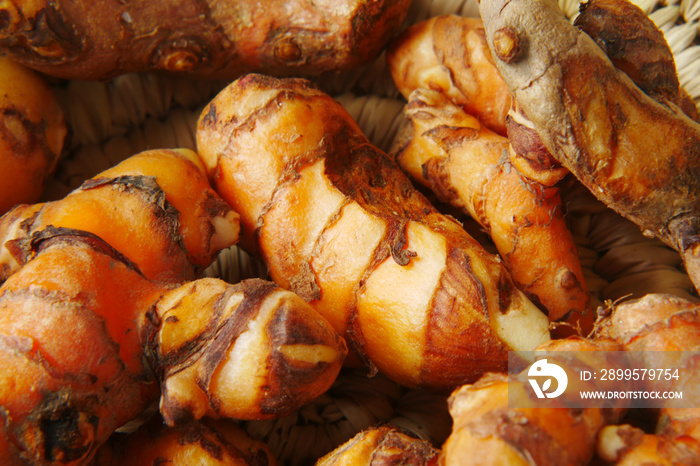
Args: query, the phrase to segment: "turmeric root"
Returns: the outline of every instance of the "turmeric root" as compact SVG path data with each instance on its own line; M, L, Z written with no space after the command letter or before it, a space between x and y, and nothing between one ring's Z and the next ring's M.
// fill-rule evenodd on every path
M700 442L694 438L682 436L678 437L662 436L646 433L642 429L629 425L612 425L604 427L599 434L597 442L597 455L606 464L614 464L618 466L634 466L642 464L667 465L700 465Z
M606 338L615 340L631 351L695 351L700 350L700 307L696 302L666 294L648 294L643 297L613 305L605 311L605 318L598 322L595 333L596 338Z
M47 229L33 238L33 257L0 287L0 358L3 369L0 373L0 403L3 422L0 431L0 456L10 464L86 464L114 430L139 415L162 391L160 410L169 425L209 416L220 417L265 418L286 414L327 390L340 369L346 349L342 340L310 306L298 297L267 282L252 279L233 286L216 279L203 279L181 285L165 284L147 280L134 265L94 235L63 229Z
M496 67L487 44L481 19L448 15L431 18L410 26L389 44L386 56L392 79L403 96L408 99L415 89L426 89L439 91L468 114L474 116L486 127L498 134L510 137L514 126L518 129L514 143L519 143L518 149L535 135L526 136L522 133L531 126L514 101L507 86ZM515 166L525 175L551 187L569 172L542 149L537 149L539 160L530 160L523 164L513 160ZM538 172L531 172L533 163L540 163ZM516 149L516 156L522 157L528 154ZM534 149L535 140L527 149Z
M553 187L569 173L552 155L543 144L539 136L517 102L513 100L506 119L506 131L510 145L509 150L509 161L521 175L544 186Z
M399 428L389 425L380 425L360 432L351 439L336 448L318 461L315 466L350 466L392 464L402 464L418 466L433 466L437 464L439 450L426 441L421 440L403 432Z
M617 70L598 45L584 32L573 26L565 17L554 0L484 0L479 4L488 42L504 80L552 155L574 174L594 195L618 213L636 223L645 234L659 238L682 255L689 275L696 287L700 287L700 143L700 124L687 117L673 102L659 102L646 94L622 71Z
M64 114L49 86L37 73L20 65L7 57L0 57L0 155L0 216L18 204L38 202L47 182L53 173L59 158L62 153L67 134L67 127Z
M435 192L440 200L463 210L474 218L488 231L517 286L546 311L553 322L562 319L581 322L587 317L585 335L592 327L592 318L588 309L589 295L572 236L566 224L562 202L557 187L544 185L521 175L511 163L509 155L513 149L508 139L491 131L451 102L440 92L417 88L410 96L405 112L409 122L407 142L398 143L391 151L392 157L412 178Z
M505 374L488 374L474 384L463 386L451 394L449 401L449 409L454 421L452 432L442 447L440 455L440 465L480 465L487 464L520 465L587 465L595 453L597 433L605 426L614 421L616 412L600 408L573 409L562 405L555 407L543 407L533 403L531 407L509 408L509 390L530 391L529 386L522 385L515 387Z
M640 7L630 1L590 0L581 4L580 12L573 24L588 34L598 44L618 70L622 71L645 93L659 102L670 102L678 106L691 118L698 120L697 108L688 94L681 88L672 51L665 39L664 34Z
M0 236L3 240L1 278L5 278L22 266L26 253L25 241L34 233L50 226L78 229L94 233L138 265L139 269L150 279L176 282L193 279L212 262L221 250L232 245L238 240L239 224L238 216L212 189L197 155L189 149L144 151L131 157L85 182L65 198L38 206L23 205L10 212L0 220Z
M700 464L699 411L693 408L659 408L661 414L655 432L646 432L637 427L620 423L631 410L623 401L598 407L575 407L564 397L539 400L521 375L532 376L529 371L518 374L487 374L474 384L463 386L453 392L448 401L454 429L442 447L440 464L509 464L586 465L595 457L595 465L601 461L619 465L648 464ZM593 373L603 368L625 367L626 362L634 361L634 368L668 367L653 364L657 353L664 353L664 361L670 361L674 352L698 351L698 304L669 295L651 294L642 298L614 304L602 311L595 331L589 338L577 337L551 340L537 347L534 352L569 352L575 355L570 362L565 358L556 361L568 374L567 392L625 390L624 380L586 380L576 375L585 370ZM683 397L689 403L699 398L697 362L691 358L682 378L665 387L661 381L654 379L646 389L655 391L670 389L683 391ZM635 352L629 359L614 356L622 351Z
M166 427L157 416L136 431L129 434L114 434L109 441L98 450L95 460L96 465L105 466L138 465L149 466L160 464L179 466L199 465L204 466L276 466L278 462L266 444L249 437L241 427L229 421L205 419L191 422L181 426Z
M423 197L387 155L372 145L340 104L303 79L279 79L249 74L226 87L202 112L197 128L197 146L216 191L241 214L242 246L263 259L274 282L296 292L332 323L353 349L373 367L403 385L445 390L477 377L486 371L505 368L508 349L533 347L549 338L547 317L518 290L497 256L489 254L454 220L440 213Z
M647 379L645 388L650 391L681 391L686 402L690 405L700 397L697 389L699 376L698 359L692 353L700 348L698 334L699 317L697 303L665 294L650 294L641 298L614 304L606 309L601 309L601 318L592 337L587 342L591 344L618 344L622 350L634 351L635 367L644 368L676 367L682 374L680 379ZM602 461L615 465L651 464L700 464L699 412L697 408L682 408L663 406L658 409L658 417L655 427L646 432L637 427L616 424L623 418L619 415L598 433L596 444L598 458ZM546 350L548 346L563 346L555 344L562 340L554 340L540 347ZM619 380L615 388L621 389ZM673 363L676 353L679 358ZM652 417L646 412L645 417ZM684 359L683 354L690 355Z
M603 427L620 421L627 412L626 406L610 404L605 407L575 407L562 398L538 399L527 382L531 374L526 370L519 374L487 374L475 383L462 386L453 392L448 399L449 410L453 420L452 432L441 448L440 465L494 464L513 465L588 465L595 453L597 434ZM605 363L620 364L617 359L604 356L622 350L621 345L613 340L603 338L595 339L573 336L563 339L553 339L536 348L537 352L565 352L576 356L556 361L568 374L567 391L600 389L602 382L593 380L585 381L574 375L583 370L597 370Z
M442 92L467 113L475 116L489 129L505 137L506 131L506 116L511 105L511 94L495 66L485 39L482 21L478 18L471 18L452 15L444 15L431 18L410 26L391 42L387 50L386 57L393 80L404 97L408 99L412 91L418 88L437 90Z
M25 65L50 75L70 79L105 79L124 72L162 71L230 79L244 72L256 71L273 74L306 75L353 68L376 57L400 26L407 12L410 1L346 1L329 4L306 1L287 2L277 0L263 4L238 0L157 2L144 1L116 2L106 8L101 5L72 0L13 1L5 3L0 12L5 19L0 30L0 50Z
M611 306L596 330L595 338L612 338L621 343L626 350L637 351L646 356L646 367L660 367L654 364L655 354L674 354L658 352L677 351L697 352L700 346L698 329L700 325L699 306L694 302L665 294L651 294L639 299L631 300ZM700 410L695 407L682 408L662 407L659 411L656 427L651 433L629 425L610 425L599 432L597 444L598 455L603 461L621 466L647 463L662 464L700 464ZM691 356L680 369L684 371L680 380L671 380L666 387L663 381L650 382L650 390L667 390L681 391L689 404L700 395L697 390L700 375L697 358Z
M61 243L42 242L46 251L5 282L0 292L0 331L2 343L0 357L2 361L0 401L3 415L2 432L0 436L0 456L11 464L20 464L20 460L37 464L80 464L91 457L97 445L106 439L113 430L139 414L153 395L157 396L157 387L137 351L138 332L134 331L134 309L142 298L153 303L160 294L155 286L143 279L133 267L121 261L117 253L92 236L75 236ZM104 315L108 310L114 314L108 327Z
M694 399L700 399L698 388L700 383L700 358L691 354L700 350L700 307L698 303L666 294L651 294L639 299L631 300L612 306L596 330L596 338L610 338L619 342L627 350L641 352L646 367L662 367L653 360L661 355L662 361L670 361L665 352L689 352L690 356L686 359L678 361L676 368L681 371L681 378L667 381L651 381L649 390L666 390L681 391L690 405ZM655 434L669 438L691 437L700 443L700 409L691 406L683 407L666 406L659 409ZM669 366L668 362L663 367Z
M218 279L200 279L171 290L158 300L143 327L147 333L146 352L161 383L160 412L167 424L172 425L205 416L241 419L269 419L283 416L299 408L327 390L335 379L346 354L345 343L326 321L298 296L267 281L252 278L232 286Z

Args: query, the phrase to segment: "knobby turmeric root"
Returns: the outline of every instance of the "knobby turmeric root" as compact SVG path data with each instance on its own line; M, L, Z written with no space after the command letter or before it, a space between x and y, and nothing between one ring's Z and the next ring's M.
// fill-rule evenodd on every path
M9 464L86 464L114 430L139 415L161 393L160 410L167 424L174 425L207 416L220 417L267 418L287 414L327 390L339 371L346 351L345 344L326 321L298 296L257 278L234 285L208 278L180 285L158 283L145 278L132 263L93 234L63 229L49 229L33 237L33 257L0 287L0 404L3 421L0 430L0 456Z
M593 327L588 308L589 296L573 238L567 226L558 187L545 185L521 175L511 161L515 154L508 139L493 132L450 101L441 92L418 88L410 96L404 111L409 123L406 129L407 137L400 137L391 152L398 165L415 180L435 192L439 199L465 211L481 224L489 234L517 286L545 310L552 321L564 319L579 323L587 319L585 334Z
M59 158L62 153L68 130L64 114L48 84L35 72L20 65L7 57L0 57L0 216L18 204L38 202L47 182L53 173Z
M618 424L630 410L624 404L602 408L568 408L565 401L559 406L556 398L548 400L548 406L536 399L524 379L513 375L492 374L485 376L476 383L459 388L449 397L450 411L454 420L452 433L443 446L441 454L442 464L519 464L586 465L596 454L598 460L622 465L643 464L698 464L699 454L697 409L662 409L656 432L644 432L635 427ZM569 374L567 391L624 389L622 382L584 381L574 375L585 369L594 372L602 367L614 368L611 364L623 362L619 357L606 362L599 360L606 354L621 351L633 351L637 354L648 354L648 359L637 361L635 367L661 367L654 363L654 353L661 351L698 351L698 304L668 295L651 294L639 299L627 301L602 310L595 332L588 338L576 337L551 340L535 350L575 352L576 356L570 367L557 361ZM688 367L693 374L683 374L684 384L665 388L684 391L684 398L696 399L697 364L691 362ZM647 390L665 390L660 381L654 380ZM531 407L526 403L529 398L533 400Z
M660 407L655 434L667 439L672 438L689 437L700 443L700 408L690 406L693 400L697 400L700 395L700 358L692 354L700 350L700 304L666 294L650 294L639 299L631 300L612 306L608 311L609 315L600 322L595 334L597 338L608 338L616 340L627 350L640 352L644 357L646 367L658 367L662 366L654 359L659 352L676 351L679 355L688 354L688 357L679 361L677 368L682 371L680 379L676 380L650 382L649 390L674 391L682 391L684 399L688 399L688 408L679 408L670 406Z
M568 408L564 405L557 407L540 407L534 402L532 407L509 408L509 390L517 390L508 381L508 377L503 374L488 374L474 384L464 386L454 392L449 399L449 408L454 421L452 432L442 447L440 465L468 465L501 464L526 466L531 464L564 465L587 465L595 453L597 432L612 421L610 412L596 408L578 409ZM523 392L531 390L529 386L522 385L517 388Z
M630 411L623 403L602 408L570 408L556 398L548 400L548 404L536 399L525 380L517 375L490 374L471 385L466 385L454 391L449 400L451 414L454 420L452 433L442 447L441 464L517 464L586 465L596 454L598 460L619 465L646 464L700 464L700 417L696 408L660 408L655 431L645 432L636 427L620 423ZM536 351L560 351L576 353L574 360L569 363L556 362L569 373L567 391L625 389L622 381L584 381L575 376L583 370L594 372L602 367L614 368L613 364L625 364L621 358L613 357L606 362L599 358L620 351L634 351L635 368L661 368L656 354L679 351L697 352L700 341L698 304L666 294L651 294L641 298L620 303L601 310L601 317L594 332L589 338L573 337L552 340L539 346ZM680 390L689 403L698 397L697 388L700 375L697 362L691 355L678 381L672 380L667 387L659 380L650 381L645 389L651 391ZM667 366L670 356L664 356Z
M659 102L671 102L679 107L691 118L698 120L698 111L690 95L681 87L676 70L675 59L662 31L658 29L649 16L637 5L629 1L609 0L589 0L581 4L580 12L573 24L588 34L598 44L618 70L622 71L645 93Z
M442 92L467 113L475 116L493 132L506 136L506 116L511 105L511 94L493 62L486 40L481 19L447 15L430 18L410 26L391 42L387 50L387 61L394 83L407 100L412 91L418 88L437 90Z
M655 355L668 351L689 352L690 356L679 368L682 372L681 379L667 382L655 381L649 383L649 390L666 390L681 391L689 406L699 397L698 388L700 381L700 360L691 353L700 350L700 307L697 303L666 294L651 294L638 299L627 301L610 307L596 331L596 338L612 338L621 343L626 350L637 351L647 356L646 367L661 367L653 362ZM647 432L629 425L610 425L599 433L597 448L598 454L603 460L620 466L649 463L662 464L700 464L700 410L696 407L679 408L673 407L663 407L658 410L655 430Z
M416 466L437 466L439 450L426 441L405 433L398 428L390 425L380 425L361 431L352 438L317 461L316 466L365 466L389 464L398 464Z
M529 160L527 152L541 145L541 141L530 141L537 136L530 128L530 124L513 99L507 86L496 67L487 43L481 19L446 15L434 17L409 27L390 43L386 56L392 79L403 96L408 99L415 89L426 89L439 91L468 114L476 117L484 126L501 135L511 138L515 131L516 156L523 159L522 164L513 159L514 164L524 175L549 186L553 185L569 172L548 154L544 147L536 149L536 154L532 154Z
M251 71L288 75L311 74L353 68L376 57L400 26L407 12L410 1L345 1L328 3L307 1L270 1L263 3L239 0L217 1L180 0L167 2L135 1L113 3L109 6L73 0L50 1L46 0L24 1L12 0L3 4L0 13L4 19L0 32L0 51L26 65L50 75L70 79L105 79L124 72L162 71L214 77L229 78Z
M205 416L241 419L268 419L281 417L306 404L328 389L337 376L347 351L345 343L325 319L321 317L300 297L269 282L257 279L246 280L234 285L215 279L201 279L178 286L161 297L147 316L149 320L142 328L147 334L145 350L161 384L160 412L167 424L172 425Z
M452 432L443 445L440 455L440 465L478 465L487 464L520 465L588 465L595 453L597 433L604 427L620 420L627 410L620 407L594 408L573 408L555 398L547 400L547 404L536 398L526 379L516 374L489 373L475 383L462 386L453 392L448 399L449 410L453 420ZM596 382L583 382L572 376L583 369L595 370L600 362L598 352L612 352L621 350L620 345L611 340L601 339L596 341L575 336L564 339L554 339L538 347L537 351L558 351L575 352L580 355L568 365L560 363L570 376L568 390L591 389ZM594 357L586 358L586 352L594 352Z
M505 369L508 349L531 348L548 339L548 319L517 289L497 256L491 255L454 220L442 214L412 187L411 183L387 155L371 145L341 104L302 79L279 79L249 74L226 87L202 112L197 128L197 146L216 191L241 214L242 246L263 258L275 283L298 293L333 324L359 356L395 381L408 386L447 389L477 378L487 370Z
M161 464L180 466L198 465L203 466L277 466L277 461L270 449L265 443L254 440L240 427L229 421L205 419L188 423L181 426L166 427L157 416L134 432L129 434L116 434L98 450L94 464L102 466L151 466Z
M61 242L48 240L40 242L46 250L6 281L0 291L0 338L2 342L0 357L2 361L0 403L3 419L0 441L0 456L10 464L22 464L21 460L35 464L80 464L90 458L98 444L105 440L113 430L138 415L157 393L157 385L144 365L138 346L136 308L157 299L162 290L146 280L131 266L121 261L118 254L94 236L70 236ZM105 316L112 313L109 325Z
M506 130L508 139L510 143L508 160L521 175L544 186L553 187L563 179L569 172L552 155L547 149L530 121L514 99L506 119Z
M234 244L238 240L239 216L212 190L197 154L187 149L145 151L130 158L88 180L63 199L38 205L21 205L6 214L0 221L0 237L3 245L0 251L0 280L8 277L25 262L27 241L33 233L49 226L72 228L94 233L138 265L139 269L150 279L177 282L197 278L200 272L212 262L221 250Z
M594 40L567 20L554 0L484 0L479 4L488 42L502 76L549 151L604 203L639 226L645 233L659 238L682 255L689 275L696 287L700 287L700 125L687 116L674 102L658 101L646 94L622 71L617 70Z
M582 4L574 25L588 34L598 44L618 70L625 72L645 93L662 103L666 101L675 103L691 118L698 120L698 112L688 93L681 87L676 73L673 54L662 33L643 10L628 1L590 0ZM544 184L553 185L569 172L545 149L539 136L517 102L513 99L513 106L509 112L506 121L507 134L514 147L515 158L511 157L511 161L521 173Z
M603 464L613 464L617 466L634 466L643 464L666 465L695 465L700 464L700 441L689 436L680 436L676 437L646 433L640 428L626 424L605 426L599 433L597 441L597 454Z
M605 318L598 322L595 331L596 338L606 338L616 340L627 349L633 351L696 351L700 349L700 304L671 295L653 293L638 299L630 300L614 305L603 311Z

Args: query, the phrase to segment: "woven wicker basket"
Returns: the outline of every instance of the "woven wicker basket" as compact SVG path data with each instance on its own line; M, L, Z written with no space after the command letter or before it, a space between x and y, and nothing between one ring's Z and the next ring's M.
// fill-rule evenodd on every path
M144 149L166 147L195 147L194 127L202 107L227 83L219 81L192 81L182 78L129 74L104 82L73 81L54 85L72 131L70 146L44 196L44 200L61 198L87 178ZM445 396L405 389L379 375L369 379L361 370L343 371L333 387L324 395L298 412L279 420L246 422L244 426L253 436L267 441L282 463L292 465L314 464L315 460L366 427L382 422L390 422L440 446L451 428ZM562 187L569 223L575 238L591 295L593 308L626 297L638 297L651 292L667 292L692 300L698 300L694 287L684 271L679 254L658 241L644 237L635 225L619 216L599 202L573 179L567 179ZM403 102L392 82L383 57L351 73L324 75L317 80L320 87L337 98L350 112L374 144L387 151L403 121ZM675 55L681 84L700 105L700 47L697 42L700 1L687 0L665 3L654 0L636 0L665 33ZM264 265L235 246L223 253L206 273L235 283L243 278L267 276ZM477 0L414 0L406 22L410 24L441 14L478 15ZM492 247L483 232L470 219L463 219L466 228L488 247ZM560 0L561 8L573 19L578 10L578 0Z

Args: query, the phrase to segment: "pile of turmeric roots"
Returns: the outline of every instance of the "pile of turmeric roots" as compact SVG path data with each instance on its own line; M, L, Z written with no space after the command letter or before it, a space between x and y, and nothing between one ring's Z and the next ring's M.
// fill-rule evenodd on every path
M3 116L0 144L10 156L0 161L3 195L0 205L0 453L4 464L78 465L97 464L278 464L270 447L246 433L236 421L277 419L303 407L327 391L344 368L363 368L369 377L379 373L405 388L445 394L453 429L445 441L437 445L387 424L365 430L316 461L318 465L362 464L473 465L700 464L700 371L683 384L695 407L651 409L641 415L625 407L511 406L507 395L520 381L507 377L510 351L700 351L700 301L655 292L594 309L559 188L564 180L579 182L603 203L679 253L692 283L700 287L700 124L695 104L679 85L671 53L662 34L641 10L624 0L587 0L574 23L565 18L554 0L480 0L480 17L436 16L400 30L409 2L366 2L352 14L351 33L336 13L282 29L293 13L278 4L277 20L265 19L266 36L241 29L273 13L240 4L235 11L241 24L211 26L221 19L220 2L180 2L182 10L212 27L185 22L180 36L166 25L154 26L162 7L120 11L117 46L103 50L111 25L75 21L75 2L36 2L7 11L0 29L0 49L13 58L0 62ZM54 171L71 132L48 84L31 67L54 77L94 79L129 71L166 71L232 79L202 110L196 124L196 149L170 148L142 151L88 179L62 199L39 201L44 185ZM313 75L356 67L384 51L388 71L405 102L403 126L387 152L373 145L341 103L322 90ZM238 247L264 262L268 276L231 283L203 275L218 255ZM465 230L457 215L470 216L487 234L490 248ZM112 55L128 45L147 54L127 62ZM230 42L233 29L244 37Z

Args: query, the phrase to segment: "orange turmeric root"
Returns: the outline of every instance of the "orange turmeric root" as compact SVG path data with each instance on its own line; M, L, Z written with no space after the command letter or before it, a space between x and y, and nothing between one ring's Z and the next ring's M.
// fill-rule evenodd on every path
M680 253L696 288L700 288L700 124L687 116L674 102L661 102L648 95L623 72L617 69L591 37L570 23L554 0L484 0L479 3L488 42L496 64L511 92L530 119L548 150L602 202L637 225L647 236L655 236Z
M417 88L410 96L405 112L409 122L407 142L400 137L390 154L412 178L435 192L439 199L468 213L488 231L516 284L534 302L548 312L550 320L557 321L563 319L582 324L584 335L592 329L593 319L588 309L589 295L572 236L567 226L558 189L554 186L547 186L521 175L511 161L515 154L508 139L493 132L448 100L441 92Z
M402 464L416 466L437 466L439 450L426 441L417 438L403 432L399 428L389 425L381 425L364 430L317 461L316 466L366 466L386 464Z
M0 216L18 204L38 202L48 180L53 173L59 158L62 153L68 130L63 112L49 86L37 73L3 56L0 60Z
M573 409L562 405L555 407L543 407L533 403L531 407L509 408L509 390L531 391L529 386L514 387L505 374L488 374L474 384L463 386L451 394L449 401L449 409L454 421L452 432L442 447L440 465L460 465L506 464L527 466L532 464L563 465L587 465L595 453L597 432L614 420L613 412L600 408Z
M108 466L150 466L161 464L180 466L198 465L203 466L275 466L279 464L270 449L264 442L254 440L239 426L229 421L204 419L173 427L166 427L157 416L131 434L115 434L98 450L95 460L95 465Z
M646 367L662 367L654 358L659 354L674 354L662 352L689 352L690 356L686 359L679 362L676 368L681 371L681 378L661 381L657 380L649 382L649 390L658 390L681 391L689 406L681 408L670 406L661 407L659 410L655 434L665 439L687 437L700 441L700 408L690 406L693 400L700 399L700 358L691 354L700 350L700 304L666 294L651 294L640 298L613 305L596 329L596 338L611 338L622 344L625 349L642 353ZM662 438L653 442L665 442ZM663 367L667 367L670 363L666 362Z
M8 277L25 262L26 249L24 245L33 232L39 231L50 225L87 231L97 235L136 264L149 279L177 282L197 278L200 272L212 262L221 250L234 244L238 240L239 224L238 215L211 189L198 156L189 149L146 151L136 155L86 181L77 189L62 199L40 205L21 205L0 219L0 237L3 245L0 251L0 280Z
M133 266L120 260L118 253L93 236L74 236L59 242L48 239L39 243L46 251L7 280L0 290L0 316L1 364L0 403L3 419L0 441L0 456L11 464L23 464L21 460L35 464L81 464L91 457L95 449L118 427L138 415L157 393L157 385L147 369L139 352L136 311L145 302L154 303L162 291L160 287L145 280ZM105 315L108 311L114 314L108 324Z
M208 416L264 419L288 414L327 390L337 376L346 352L345 344L332 327L298 296L258 279L231 285L216 279L202 279L181 285L165 284L147 280L133 264L93 234L50 228L33 237L33 257L0 287L0 379L0 411L4 420L0 432L0 456L12 464L85 464L114 430L139 415L161 392L160 411L167 424L172 425Z
M546 187L553 187L570 172L559 163L546 148L529 120L516 101L512 101L512 106L507 116L506 123L507 136L510 143L508 162L523 176Z
M215 279L200 279L180 286L163 295L148 315L149 321L141 329L147 333L146 352L161 383L160 412L167 424L172 425L205 416L241 419L268 419L281 417L306 404L328 389L337 376L347 351L345 343L327 322L297 295L264 280L252 279L233 285Z
M521 374L487 374L474 384L463 386L453 392L448 401L454 429L442 447L440 464L522 464L575 465L598 464L633 465L642 464L700 464L699 409L661 407L655 431L646 432L637 427L620 423L630 411L623 401L603 407L572 408L559 398L550 398L547 405L536 398L523 375L531 376L528 371ZM564 359L556 361L568 374L567 391L624 389L623 381L584 380L577 376L583 369L594 372L613 363L627 364L613 355L607 362L600 359L619 351L634 351L641 359L635 362L635 367L660 368L659 361L653 358L663 352L667 368L670 355L679 352L697 352L700 347L698 303L663 294L651 294L641 298L617 304L601 310L595 331L588 338L578 337L551 340L539 346L535 351L554 351L575 352L576 356L568 367ZM661 380L649 381L649 391L680 390L688 404L700 398L698 360L691 355L685 367L678 366L684 372L678 381L672 380L667 387Z
M325 72L353 69L376 58L401 25L410 4L409 0L386 0L325 2L276 0L264 2L237 0L173 0L166 2L135 0L100 5L76 0L43 0L19 1L11 0L0 7L3 22L0 26L0 52L46 74L68 79L107 79L121 73L165 72L230 79L250 71L287 75L315 75Z
M197 146L215 188L241 215L242 245L263 258L275 283L298 293L331 322L361 357L384 374L404 385L446 390L478 377L487 370L505 369L507 350L515 348L532 348L549 338L547 318L515 285L498 257L486 252L456 221L438 212L415 188L388 156L372 145L340 104L304 80L248 75L227 86L202 112L197 129Z
M386 56L390 71L397 88L407 100L414 89L421 88L440 91L468 114L476 116L486 127L499 134L506 136L506 117L511 105L511 94L496 68L486 41L482 21L478 18L461 17L454 15L445 15L431 18L410 26L390 43Z
M692 352L700 351L700 307L697 303L666 294L650 294L638 299L627 301L610 307L596 330L596 338L613 338L628 350L641 352L645 357L647 367L662 367L654 362L654 355L669 351ZM655 431L645 432L638 428L628 425L611 425L602 430L598 439L598 454L606 463L622 466L648 463L661 464L700 464L700 410L696 407L679 408L675 407L663 407L658 410ZM689 406L700 397L698 390L700 382L700 359L692 356L679 367L683 376L677 380L650 382L649 390L666 390L681 391Z
M658 435L647 433L641 429L630 425L611 425L603 428L598 435L597 444L597 454L602 464L613 464L617 466L635 466L645 464L665 466L682 465L700 465L700 441L694 438L686 436L676 436Z
M598 322L595 333L595 338L606 338L615 340L631 351L700 351L700 304L668 294L649 294L644 297L615 304L603 312L605 318Z
M612 404L605 407L572 407L560 398L549 398L546 402L536 398L528 382L529 372L518 374L487 374L474 384L463 386L453 392L448 400L453 426L451 434L443 445L440 456L441 466L481 464L526 465L537 464L579 466L588 465L595 453L597 436L601 429L620 420L628 412L624 406ZM605 362L601 360L607 352L621 351L622 347L615 341L602 338L595 340L572 335L565 339L554 339L538 347L535 351L554 352L561 351L577 355L572 359L563 358L557 362L568 374L567 391L589 390L605 384L597 381L582 381L576 376L582 370L596 370Z
M678 106L691 118L698 121L698 110L689 94L681 88L672 51L666 40L663 32L659 30L643 9L629 1L591 0L581 4L580 12L573 24L588 34L602 49L617 69L624 72L644 93L660 102L671 102Z
M487 43L481 19L446 15L434 17L411 26L391 42L386 54L388 66L395 84L407 100L415 89L427 89L441 92L454 104L462 108L466 113L475 117L485 126L498 134L512 138L513 127L517 128L514 156L512 162L525 176L551 187L568 172L544 148L524 115L512 98L511 93L496 67ZM530 157L523 151L535 149L535 145L540 146ZM523 164L518 161L524 157ZM529 135L522 134L524 129ZM515 124L512 117L517 117Z

